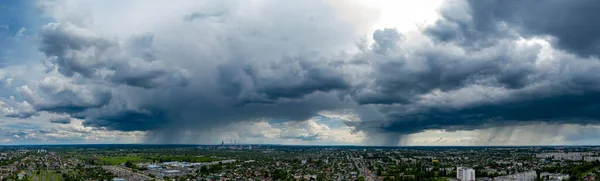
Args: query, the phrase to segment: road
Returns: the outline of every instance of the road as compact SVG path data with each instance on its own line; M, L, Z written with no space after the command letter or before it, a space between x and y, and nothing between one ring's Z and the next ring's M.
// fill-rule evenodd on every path
M359 170L359 176L363 176L364 177L366 181L375 181L375 180L371 175L366 172L368 172L367 168L365 168L364 164L362 160L363 159L354 158L356 157L352 156L352 160L354 164Z

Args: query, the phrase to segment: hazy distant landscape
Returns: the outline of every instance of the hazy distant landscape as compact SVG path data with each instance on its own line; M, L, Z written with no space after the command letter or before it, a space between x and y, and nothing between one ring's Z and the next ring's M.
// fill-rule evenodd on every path
M276 145L140 145L48 145L0 146L1 179L6 180L110 180L116 179L135 180L325 180L456 180L471 177L477 180L576 180L593 179L600 174L600 147L592 146L568 146L558 147L550 146L536 147L520 146L477 147L437 146L405 147L350 146L310 146Z

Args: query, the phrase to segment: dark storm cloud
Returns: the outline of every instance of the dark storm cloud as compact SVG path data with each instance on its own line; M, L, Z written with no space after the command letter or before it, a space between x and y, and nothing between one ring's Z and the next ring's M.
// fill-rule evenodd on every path
M376 70L374 74L375 84L365 90L358 90L355 94L355 98L359 104L410 104L419 100L419 96L430 92L434 90L449 91L460 89L467 85L480 83L484 80L486 84L516 89L521 88L533 82L542 75L536 75L534 64L541 47L537 45L531 46L519 46L513 42L497 42L492 46L479 49L461 49L467 52L463 54L455 53L457 47L433 47L406 52L396 49L383 56L379 55L379 49L393 50L390 45L394 47L399 46L379 41L385 41L375 38L376 42L373 49L374 53L368 55L365 59L375 59L373 66ZM391 37L400 37L400 35L395 35ZM375 32L374 37L379 35Z
M159 109L154 111L139 112L131 111L123 111L113 114L87 115L86 119L87 119L84 123L85 126L100 127L104 127L108 129L115 130L127 131L148 130L154 130L158 129L162 126L164 126L165 122L169 120Z
M541 60L541 46L536 44L526 44L518 43L521 37L539 37L550 35L556 38L552 45L584 57L590 55L589 48L593 49L596 34L585 32L596 29L595 25L586 26L594 16L591 9L583 8L586 4L592 7L596 7L595 1L559 1L548 1L540 2L544 8L537 9L535 1L454 1L442 9L443 18L424 31L434 40L432 46L409 51L403 49L404 42L397 44L395 52L388 52L383 56L373 48L374 52L361 59L372 59L374 72L374 84L355 90L352 96L360 104L376 104L383 117L375 119L365 119L361 122L346 122L350 126L374 136L389 133L392 144L396 144L403 135L438 129L453 131L460 130L471 130L539 123L560 124L578 124L583 125L600 123L600 105L596 101L600 99L599 78L600 64L595 60L568 55L556 54L550 60ZM590 36L585 40L563 34L568 25L578 24L581 29L572 29L573 34ZM374 34L375 47L388 44L376 38L381 32ZM566 8L555 11L560 13L551 15L546 9L555 9L562 6ZM556 17L561 13L570 14L563 17Z
M387 113L387 121L378 121L355 123L348 123L349 125L364 128L365 130L374 129L378 131L405 134L409 134L421 132L424 130L437 130L441 129L449 131L468 130L473 130L494 127L514 126L539 123L560 124L578 124L583 125L600 123L600 105L597 101L600 97L600 93L587 93L585 94L579 94L550 97L536 97L536 95L530 95L530 97L517 100L491 104L473 105L465 108L457 109L442 107L434 107L414 113L409 114L391 111Z
M426 28L424 32L430 35L435 40L445 42L450 41L457 42L459 45L475 49L492 45L499 39L507 37L516 38L519 36L510 31L515 26L506 26L505 22L502 20L502 16L497 16L495 11L491 12L487 11L496 9L489 9L471 8L471 1L466 1L459 0L455 1L447 1L440 11L442 19L438 20L433 26ZM504 3L507 4L514 5L516 3ZM497 10L503 12L509 12L511 11Z
M41 80L26 97L39 111L55 113L66 113L75 118L84 120L82 125L112 130L131 131L151 131L156 140L149 141L168 142L185 136L187 131L199 132L237 122L268 118L298 121L307 120L323 110L336 110L350 107L354 103L340 99L339 95L351 87L351 82L343 76L343 66L330 64L330 52L353 40L346 38L356 36L350 24L337 19L327 6L318 1L296 1L292 7L287 2L271 1L250 14L243 14L242 9L235 9L237 2L215 1L207 4L222 5L231 9L226 11L197 11L178 17L176 24L180 27L168 31L191 29L197 31L182 38L177 33L163 34L142 33L118 38L103 35L80 23L60 22L47 25L41 35L42 43L39 49L48 57L47 66L56 79ZM316 21L309 20L305 12L297 9L309 10L323 17ZM155 46L161 40L161 47Z
M600 8L600 2L593 0L583 0L565 1L559 0L537 1L533 0L517 1L487 0L468 0L465 8L458 5L447 8L441 12L445 19L437 22L435 26L426 30L434 37L443 41L458 41L468 44L480 45L484 42L493 43L497 37L510 35L511 29L518 31L527 36L540 36L549 35L556 38L556 46L582 56L599 55L600 51L600 26L596 21L600 13L596 10ZM469 10L470 20L462 19L460 14L469 13L464 11ZM460 4L462 1L454 1L449 4Z
M225 95L219 92L208 94L201 91L206 85L196 85L191 89L172 91L158 91L151 93L142 93L137 95L126 93L120 93L134 101L139 107L135 109L128 108L127 104L132 104L132 102L125 102L119 97L113 97L112 102L100 108L89 109L72 115L84 119L84 126L104 127L113 130L132 131L137 130L154 131L158 134L163 134L159 139L166 141L183 135L181 130L201 130L216 127L243 120L252 120L267 117L293 120L298 121L309 119L319 111L347 107L342 101L326 92L316 93L314 89L302 97L291 96L270 99L262 96L262 92L251 92L251 94L260 95L260 99L250 99L251 97L240 97ZM269 104L256 104L256 100L270 100ZM246 104L239 104L244 101L253 101ZM227 82L220 82L217 84L224 84ZM176 135L171 138L167 135Z
M56 115L49 118L49 119L51 123L63 124L67 124L71 123L71 117L68 115Z
M88 58L84 56L92 56L94 55L78 54L78 51L89 50L93 52L100 52L105 51L112 46L112 42L94 36L87 37L87 32L77 31L76 27L72 26L62 26L59 24L49 24L45 29L42 35L42 43L39 49L47 55L47 56L55 58L56 64L58 68L58 71L67 76L72 76L77 73L85 77L90 77L94 74L96 66L99 66L104 63L94 57Z
M109 89L100 87L89 87L86 85L79 85L68 82L63 82L55 78L47 78L39 84L40 91L49 97L45 101L34 100L38 98L30 98L37 109L42 111L63 112L69 113L72 112L79 112L89 108L97 108L108 104L112 97L112 94Z
M298 99L316 92L328 92L336 90L344 90L350 88L349 83L337 72L336 68L324 63L328 62L317 56L304 55L293 57L283 57L282 60L270 64L262 65L247 65L242 67L238 65L224 65L219 67L218 72L222 92L226 95L235 96L241 100L240 105L251 103L274 103L280 99ZM253 91L249 94L245 92L243 84L248 84Z
M130 50L126 50L119 43L107 38L101 37L86 29L70 24L63 24L53 23L44 27L40 49L43 52L48 56L54 65L57 70L65 76L72 77L76 73L86 78L100 78L108 80L112 83L117 84L123 84L136 87L151 88L158 86L166 85L185 86L188 82L186 73L176 68L170 67L159 61L155 61L152 46L153 39L151 35L147 35L133 38L132 43L130 43Z

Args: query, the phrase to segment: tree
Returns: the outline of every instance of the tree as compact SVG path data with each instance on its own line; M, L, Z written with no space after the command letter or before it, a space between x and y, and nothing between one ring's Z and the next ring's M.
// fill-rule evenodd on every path
M138 168L137 165L136 165L132 162L131 161L127 161L125 164L125 166L129 168L136 169Z
M208 166L203 166L200 168L200 172L203 174L209 174L209 171Z

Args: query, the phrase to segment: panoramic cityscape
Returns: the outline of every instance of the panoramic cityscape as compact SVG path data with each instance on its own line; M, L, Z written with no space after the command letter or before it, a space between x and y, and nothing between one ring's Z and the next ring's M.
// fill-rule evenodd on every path
M346 181L523 181L600 180L600 0L130 0L0 0L0 181L297 181L301 180Z
M42 146L7 146L2 148L0 160L2 164L0 175L1 180L189 180L358 180L362 181L408 180L493 181L582 180L594 180L600 175L600 147L587 146L575 147L372 147L350 146L297 146L275 145L248 145L224 144L222 145L64 145Z

